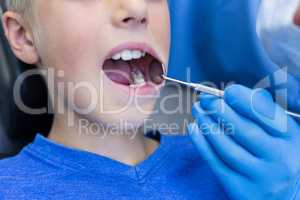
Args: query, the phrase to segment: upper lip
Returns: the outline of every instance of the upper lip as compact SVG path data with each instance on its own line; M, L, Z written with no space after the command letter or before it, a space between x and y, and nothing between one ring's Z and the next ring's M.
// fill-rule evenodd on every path
M122 51L123 50L139 50L145 52L150 55L156 59L161 63L163 63L157 52L149 45L145 43L131 42L127 42L129 43L124 43L119 45L115 47L111 50L109 52L105 58L107 61L107 59L111 59L113 55Z

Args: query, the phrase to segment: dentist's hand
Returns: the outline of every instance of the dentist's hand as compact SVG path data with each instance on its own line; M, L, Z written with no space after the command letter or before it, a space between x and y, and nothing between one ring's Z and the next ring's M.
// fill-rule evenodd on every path
M291 200L300 199L299 183L300 169L300 127L294 120L285 113L283 109L274 102L271 95L264 90L252 90L242 86L234 85L225 90L225 96L224 100L208 95L200 95L200 102L196 103L193 109L193 115L197 122L189 125L188 129L189 133L199 152L203 158L208 164L216 175L230 198L236 200Z

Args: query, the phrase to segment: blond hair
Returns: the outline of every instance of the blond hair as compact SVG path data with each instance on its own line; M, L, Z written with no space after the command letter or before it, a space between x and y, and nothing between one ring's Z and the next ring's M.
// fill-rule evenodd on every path
M27 20L29 20L31 16L32 12L32 0L5 0L6 6L8 10L16 12L20 14Z

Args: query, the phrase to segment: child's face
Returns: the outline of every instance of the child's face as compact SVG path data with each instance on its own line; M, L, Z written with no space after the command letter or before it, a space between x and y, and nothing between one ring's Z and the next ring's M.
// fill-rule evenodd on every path
M109 123L118 123L121 118L136 125L140 125L153 109L158 91L162 84L160 76L163 70L161 63L167 66L167 62L169 50L169 16L167 0L41 0L37 0L34 8L37 12L37 25L34 30L38 36L36 47L43 66L46 68L51 67L57 70L64 70L64 77L57 79L65 83L65 87L76 88L74 98L70 94L65 94L65 99L73 110L80 113L80 109L92 108L92 112L86 115L89 119ZM117 60L110 59L119 57L118 52L124 57ZM146 56L142 56L140 52L146 52ZM123 52L128 49L132 52Z

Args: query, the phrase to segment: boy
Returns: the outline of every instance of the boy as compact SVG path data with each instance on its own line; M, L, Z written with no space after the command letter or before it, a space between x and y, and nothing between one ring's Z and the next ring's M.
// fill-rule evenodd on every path
M20 154L12 158L0 161L0 198L5 199L144 199L226 199L214 176L198 155L197 151L186 137L158 135L157 140L146 137L144 133L137 133L138 129L153 112L157 94L163 85L161 74L166 70L169 46L169 14L166 0L7 0L9 10L4 13L2 20L7 38L15 55L24 62L37 65L41 70L53 70L57 76L52 80L47 80L55 114L53 126L48 138L38 135L32 144L24 148Z

